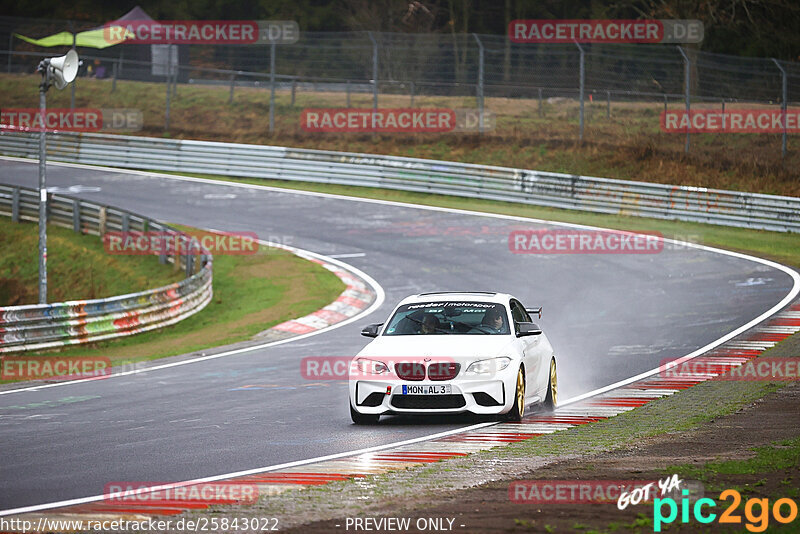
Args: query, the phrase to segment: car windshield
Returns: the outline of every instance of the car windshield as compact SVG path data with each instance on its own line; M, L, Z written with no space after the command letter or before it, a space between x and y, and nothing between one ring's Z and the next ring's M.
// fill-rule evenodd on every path
M487 302L429 302L401 305L390 320L384 332L386 336L407 335L433 335L456 334L483 335L509 335L509 330L506 309L502 304Z

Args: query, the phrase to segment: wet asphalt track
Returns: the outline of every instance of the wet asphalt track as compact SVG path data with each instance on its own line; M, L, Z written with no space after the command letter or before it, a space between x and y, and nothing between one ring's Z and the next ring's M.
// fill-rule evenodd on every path
M358 334L364 324L383 321L398 300L415 292L437 290L493 290L513 293L527 305L544 305L543 326L558 354L560 398L573 396L653 368L664 358L681 356L716 339L769 309L791 290L792 280L786 273L751 261L690 248L672 249L649 255L517 255L508 251L508 233L514 229L542 227L537 224L308 195L145 177L133 174L48 165L48 187L97 186L100 191L75 194L87 200L123 207L165 221L229 231L254 231L260 236L326 255L365 253L343 260L374 277L386 290L386 303L370 317L311 338L242 354L138 375L0 396L0 510L103 493L104 484L114 481L170 481L191 479L325 455L432 434L474 422L468 418L422 421L388 417L378 428L354 427L349 420L345 383L312 383L301 377L299 363L304 356L353 355L368 342ZM36 163L0 160L0 182L37 187Z

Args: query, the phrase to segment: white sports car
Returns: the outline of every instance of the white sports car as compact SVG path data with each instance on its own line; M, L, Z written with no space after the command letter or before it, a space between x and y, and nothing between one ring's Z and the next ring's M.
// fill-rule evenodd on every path
M373 339L351 362L349 376L349 401L352 420L357 424L376 424L382 414L419 414L471 413L501 415L510 420L521 420L527 404L538 404L547 409L555 408L557 393L556 362L552 346L538 325L533 322L530 313L541 315L541 309L527 309L511 295L485 292L440 292L415 295L406 298L396 307L387 323L369 325L360 333Z

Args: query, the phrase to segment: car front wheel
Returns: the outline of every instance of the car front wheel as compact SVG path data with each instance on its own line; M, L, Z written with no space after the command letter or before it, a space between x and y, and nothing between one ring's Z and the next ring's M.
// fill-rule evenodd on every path
M506 414L506 419L510 421L520 421L524 415L525 407L525 383L523 370L520 366L517 376L514 403L511 410Z
M553 411L557 404L557 376L555 359L552 359L550 365L550 370L547 393L543 405L544 408L549 411Z

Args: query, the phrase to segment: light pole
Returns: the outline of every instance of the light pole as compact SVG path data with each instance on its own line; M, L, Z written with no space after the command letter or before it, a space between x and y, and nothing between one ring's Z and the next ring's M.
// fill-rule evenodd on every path
M36 70L42 74L42 81L39 86L39 125L40 129L39 146L39 304L47 304L47 246L46 242L47 206L46 173L46 92L52 84L59 89L63 89L76 78L78 67L78 55L73 48L66 55L42 60Z

